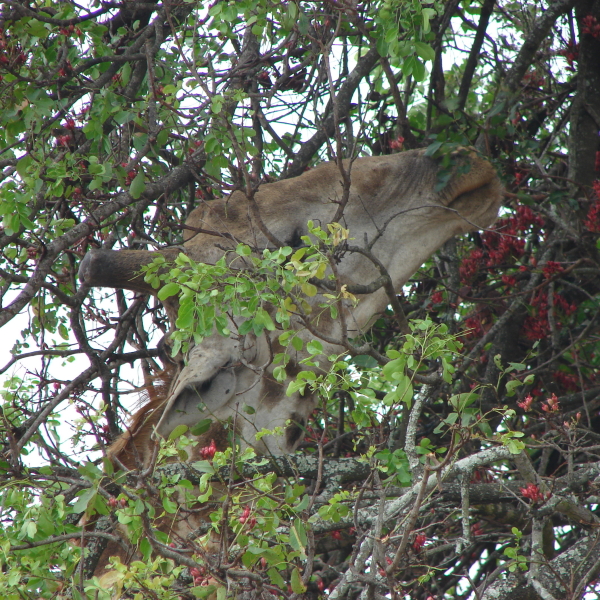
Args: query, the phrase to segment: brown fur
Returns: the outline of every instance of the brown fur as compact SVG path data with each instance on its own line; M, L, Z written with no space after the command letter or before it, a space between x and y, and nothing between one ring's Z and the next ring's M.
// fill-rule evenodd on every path
M148 380L144 387L142 398L143 405L132 415L125 431L108 449L107 455L111 461L115 459L129 470L133 470L144 464L149 457L153 444L151 436L161 416L170 389L175 376L175 366L168 366L164 371Z
M182 421L191 427L200 419L211 417L215 424L199 439L193 456L213 438L218 445L227 445L227 431L221 422L230 419L247 404L254 409L253 416L236 421L242 441L260 452L286 453L294 450L300 441L302 429L315 403L310 393L286 396L285 389L307 355L300 352L287 367L287 381L282 385L275 382L270 357L280 350L277 331L257 336L208 337L189 351L189 360L171 384L157 385L147 404L134 415L127 431L108 452L129 468L149 464L154 443L152 439L155 428L165 438ZM438 164L420 149L394 155L360 158L352 163L345 161L352 183L341 223L348 228L356 246L373 241L372 250L398 291L423 262L450 237L493 224L502 199L502 187L491 164L471 150L461 150L453 176L442 191L436 191ZM245 194L238 190L228 197L200 204L187 218L183 251L195 261L213 264L241 241L258 250L272 246L273 237L289 246L306 233L308 219L325 227L336 214L343 192L339 167L334 163L325 163L295 178L261 185L254 197L261 219L257 219ZM80 280L92 286L120 287L155 294L155 290L140 277L140 268L155 258L156 252L95 250L87 254L80 266ZM383 288L371 294L361 295L359 305L341 304L349 339L361 336L390 301ZM337 266L341 284L369 284L381 275L368 259L356 252L342 255ZM314 310L312 325L334 342L323 343L325 355L342 352L339 323ZM281 426L293 419L299 424L289 425L283 440L270 435L256 441L255 432ZM173 324L177 316L177 301L170 297L164 304ZM309 337L300 318L295 321L298 336L306 343ZM171 248L158 251L171 261L180 250ZM323 299L323 288L309 301L316 307ZM248 265L239 256L232 267ZM236 331L240 321L234 321L229 329ZM460 173L458 166L468 164L466 172ZM271 232L269 236L264 235L264 226ZM198 409L199 399L206 405Z
M159 441L151 439L176 375L175 369L171 367L145 383L142 399L146 401L131 417L126 430L108 449L107 455L115 464L116 469L123 466L129 470L147 467L152 454L152 449ZM166 515L157 522L157 528L174 539L183 539L200 525L208 520L212 507L208 505L202 509L192 507L192 512L182 504L181 511L175 516ZM110 561L111 556L117 558L126 565L137 556L137 550L128 543L125 528L112 533L120 536L123 541L123 545L110 541L101 556L93 573L105 584L111 586ZM218 451L224 451L229 445L228 432L221 422L213 422L205 433L195 438L196 444L189 453L188 461L201 460L200 450L214 441ZM214 485L215 499L223 493L218 484ZM92 530L95 524L91 522L85 527ZM212 547L204 550L210 551Z

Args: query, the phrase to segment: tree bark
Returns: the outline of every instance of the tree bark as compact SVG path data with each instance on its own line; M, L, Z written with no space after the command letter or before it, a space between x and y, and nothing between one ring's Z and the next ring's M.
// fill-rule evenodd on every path
M575 7L575 11L580 40L578 65L577 92L571 109L569 178L578 185L588 188L600 174L594 170L596 153L600 148L598 137L600 126L600 39L588 33L584 33L584 18L591 15L600 21L600 0L580 0ZM581 194L581 190L577 190L576 194Z

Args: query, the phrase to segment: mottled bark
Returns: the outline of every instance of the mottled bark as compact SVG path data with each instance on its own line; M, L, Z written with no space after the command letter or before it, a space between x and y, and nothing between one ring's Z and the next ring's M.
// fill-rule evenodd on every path
M527 574L521 573L509 574L507 578L498 580L488 588L482 596L482 600L538 600L565 599L580 600L583 587L597 576L600 571L600 541L597 534L584 537L578 541L570 548L548 563L540 568L535 581L528 581Z
M578 65L577 92L571 108L569 160L569 179L587 189L600 174L594 170L596 153L600 148L598 135L600 128L600 39L588 33L583 32L584 26L583 21L586 16L593 16L600 21L600 2L596 0L580 0L575 7L575 11L580 40ZM576 194L581 194L581 190L577 190Z

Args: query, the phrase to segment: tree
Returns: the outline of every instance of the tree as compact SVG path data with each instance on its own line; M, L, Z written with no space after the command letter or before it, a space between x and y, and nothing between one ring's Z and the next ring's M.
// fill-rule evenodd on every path
M599 0L406 2L401 0L303 2L225 1L45 3L4 1L0 34L1 168L1 326L17 323L23 329L3 372L2 417L0 589L4 598L169 598L218 597L477 599L598 598L599 547L597 538L600 422L599 345L600 123L600 6ZM218 452L199 469L172 462L133 480L115 476L101 454L126 426L128 395L138 390L127 365L135 364L148 384L159 370L157 340L169 331L163 308L148 296L91 291L77 283L77 268L89 248L153 248L180 243L184 220L195 205L236 189L251 191L264 182L294 176L321 161L423 148L449 173L455 148L472 145L493 161L505 184L505 206L494 228L451 241L423 267L398 299L412 325L410 335L400 330L392 313L377 321L367 341L376 352L336 360L336 387L319 381L322 400L306 433L302 456L268 462ZM229 489L214 515L227 552L208 555L194 540L172 542L156 527L161 513L146 492L152 490L167 516L175 511L182 486L208 486L212 476L231 482L227 471L237 461L239 474L254 479L254 493ZM99 541L111 539L114 520L129 524L144 559L118 568L111 583L92 578ZM163 456L174 456L186 441L175 436L163 446ZM79 527L82 514L97 526ZM277 488L274 470L286 478Z

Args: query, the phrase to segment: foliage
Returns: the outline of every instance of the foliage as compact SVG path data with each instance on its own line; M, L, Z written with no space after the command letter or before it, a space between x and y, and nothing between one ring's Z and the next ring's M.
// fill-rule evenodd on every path
M4 598L332 598L383 597L422 600L598 597L598 545L589 532L598 524L599 349L600 149L600 6L591 0L514 1L238 1L92 2L3 2L0 20L0 326L4 328L0 424L0 596ZM240 188L250 199L262 183L297 176L320 161L424 148L439 167L436 191L444 190L455 168L455 149L473 145L493 162L505 186L505 204L493 228L448 241L397 294L410 326L405 331L391 307L363 337L336 345L302 323L311 310L333 320L360 296L334 276L339 253L352 252L353 232L345 227L342 203L335 223L310 222L298 245L259 250L242 243L213 265L196 263L183 252L160 255L139 275L157 291L155 297L81 287L77 267L89 249L179 247L192 208ZM272 375L289 393L317 393L320 404L304 431L301 456L270 460L235 444L235 423L227 424L232 444L221 452L214 443L197 448L211 422L177 428L162 445L152 472L127 474L104 457L107 448L126 427L135 396L161 371L159 339L171 330L163 303L179 299L176 326L169 339L171 359L214 333L228 335L275 335ZM132 561L113 557L109 574L95 570L103 545L123 537L138 551ZM177 537L167 526L188 511L203 515L203 526L190 538ZM194 448L202 459L180 467ZM330 292L315 298L320 284L331 284Z

